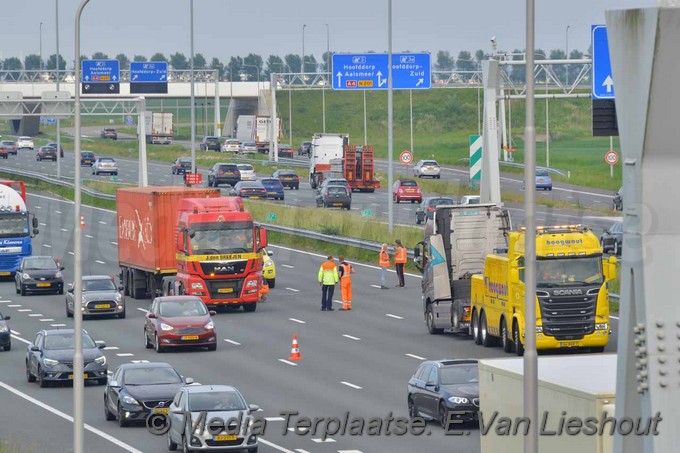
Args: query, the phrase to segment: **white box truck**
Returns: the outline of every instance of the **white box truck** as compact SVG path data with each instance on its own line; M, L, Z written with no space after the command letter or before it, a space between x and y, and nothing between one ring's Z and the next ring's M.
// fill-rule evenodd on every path
M256 116L256 132L255 141L259 152L268 152L271 139L271 117L267 116ZM277 124L278 136L277 140L281 140L282 134L281 123L281 119L277 117Z
M612 453L614 417L617 359L616 354L538 357L538 430L539 436L538 451L554 453ZM487 359L479 361L480 427L481 452L499 452L522 453L527 425L523 418L523 358L507 359Z
M236 139L242 144L244 143L255 142L256 134L256 130L255 126L256 122L256 115L240 115L237 120Z
M145 131L146 143L155 144L172 144L174 137L173 113L167 112L154 112L146 111L144 113L145 125Z
M338 159L342 160L344 155L344 146L349 144L349 134L317 133L313 135L310 155L309 182L312 189L316 189L322 183L324 172L331 172L331 163Z

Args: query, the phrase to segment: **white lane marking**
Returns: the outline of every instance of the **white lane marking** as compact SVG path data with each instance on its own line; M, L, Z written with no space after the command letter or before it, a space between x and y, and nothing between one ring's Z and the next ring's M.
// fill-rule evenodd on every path
M257 440L261 443L275 449L284 453L296 453L292 451L273 443L261 437Z
M281 417L264 417L265 420L269 422L278 421L285 421L285 418Z
M292 366L297 366L297 363L292 362L284 359L278 359L280 362L285 363Z
M104 225L108 224L107 223L103 221L99 221L98 223Z
M108 346L103 349L105 350L117 350L120 348L118 347L112 346Z
M311 439L313 442L318 443L333 443L337 442L333 439L329 437L328 437L324 439L320 438L315 438Z
M293 269L294 267L295 266L284 264L282 264L282 266L288 268Z
M101 264L107 264L104 262L99 260L95 260L96 263Z
M31 309L19 309L16 311L21 312L30 312L33 310Z
M41 317L45 316L42 314L34 313L27 315L30 317Z
M342 336L349 339L357 341L360 341L361 339L357 337L352 336L347 334L343 334Z
M619 317L614 316L610 315L610 319L611 318L618 320L619 320Z
M418 360L427 360L425 359L427 358L416 355L408 353L407 352L406 356L417 359Z
M114 241L113 241L109 242L113 245L116 245L117 247L118 243Z
M58 214L62 214L62 212L57 210L55 210L55 213Z
M21 333L15 330L11 330L11 333L17 335L21 335Z
M292 288L287 287L284 289L286 289L293 292L299 292L299 290Z
M224 341L237 346L241 345L241 343L235 341L230 339L224 339Z
M302 449L296 449L295 451L299 453L311 453L307 451ZM290 431L291 429L294 433L294 430L289 428Z
M88 238L94 238L94 236L87 234L85 234L85 237Z
M50 248L52 248L52 246L48 244L43 244L43 247Z
M300 324L304 324L307 322L294 318L289 318L289 320Z
M8 303L12 301L6 300L0 300L0 303Z
M119 357L130 357L135 355L132 353L117 353L119 354L115 354Z
M341 385L342 384L347 386L358 390L363 388L359 386L345 381L341 381Z
M388 313L387 315L386 313L386 316L396 319L404 319L403 317Z
M67 253L70 255L74 255L74 252L70 251Z
M141 308L137 307L137 310L141 311L145 313L148 313L148 310Z
M33 344L29 341L15 335L11 335L11 337L26 344L30 345Z
M17 307L21 307L21 305L19 304L15 304L11 305L9 305L7 306L13 308Z
M356 450L338 450L338 453L363 453L362 451Z
M334 303L343 304L343 302L339 300L333 300Z
M70 230L63 228L61 228L60 231L64 232L68 232Z
M42 207L38 205L34 206L38 209L42 209Z
M46 410L70 422L73 422L73 418L65 413L34 398L3 382L0 382L0 386L29 402ZM83 424L85 429L131 453L144 453L131 446L108 434L87 424Z
M43 318L39 320L42 322L51 322L55 321L55 319L49 318Z
M66 327L66 324L63 324L60 323L56 324L51 324L51 327Z

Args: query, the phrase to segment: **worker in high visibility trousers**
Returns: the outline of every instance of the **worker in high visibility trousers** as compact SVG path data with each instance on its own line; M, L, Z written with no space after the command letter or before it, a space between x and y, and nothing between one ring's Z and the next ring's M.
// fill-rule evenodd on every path
M395 260L396 271L398 278L398 283L396 287L405 287L404 272L404 267L407 261L407 251L398 238L395 242L396 243Z
M261 286L259 291L259 295L260 297L259 302L266 302L267 299L266 296L269 292L269 286L266 279L263 276L261 279Z
M388 245L384 242L381 247L381 250L379 254L379 265L381 269L381 289L389 289L386 285L386 277L387 269L390 265L390 257L388 251Z
M322 288L322 292L321 311L335 311L332 307L332 303L335 286L339 280L337 267L334 262L332 256L328 256L328 259L320 267L318 275L318 281Z
M352 293L351 276L350 274L354 272L354 268L350 264L344 260L344 257L339 257L339 263L340 261L339 269L341 289L342 300L343 304L341 310L352 310Z

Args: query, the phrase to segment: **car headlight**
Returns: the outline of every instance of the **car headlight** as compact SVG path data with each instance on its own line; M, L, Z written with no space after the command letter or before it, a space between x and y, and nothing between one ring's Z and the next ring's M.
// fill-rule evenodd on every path
M258 280L250 280L246 285L247 289L248 288L256 287L258 283Z
M60 272L58 272L56 273L54 278L60 279L61 277L62 279L62 273Z
M210 330L210 329L214 329L214 323L212 319L205 324L204 328Z
M173 327L164 323L160 323L160 326L163 331L168 331L173 330Z
M43 360L44 365L50 367L55 366L59 364L59 362L60 361L51 359L45 358Z
M116 301L117 302L123 301L122 300L123 298L121 294L120 293L116 293L114 297Z
M192 283L191 284L191 289L203 289L204 287L202 283L200 282L194 282Z
M463 397L457 397L456 396L448 398L448 401L455 404L465 404L469 403L469 400L467 398Z
M0 325L0 333L3 333L8 331L9 330L7 326L3 324L4 325Z
M542 326L536 326L536 333L542 333L543 331Z
M23 273L21 277L26 280L31 279L30 275L26 273Z
M101 357L97 357L94 361L98 364L101 365L105 365L107 361L105 356L102 355Z
M124 395L122 399L126 404L137 405L139 405L138 401L132 397L128 395Z
M263 265L263 267L270 267L274 265L273 261L269 260L270 261L265 261Z
M595 329L598 330L608 330L609 326L608 323L597 323L599 324L595 324Z

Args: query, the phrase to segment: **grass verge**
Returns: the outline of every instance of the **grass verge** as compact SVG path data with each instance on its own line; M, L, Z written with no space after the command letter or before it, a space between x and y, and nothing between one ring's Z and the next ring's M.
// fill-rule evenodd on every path
M0 440L0 453L33 453L36 451L34 447L22 445L19 445L15 443L11 443L5 440Z

